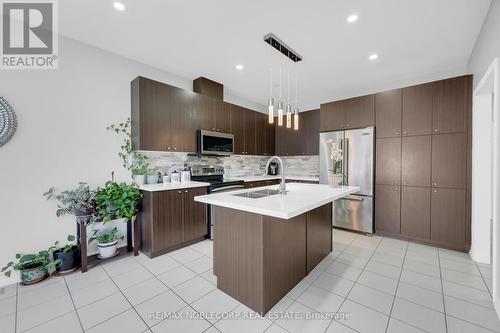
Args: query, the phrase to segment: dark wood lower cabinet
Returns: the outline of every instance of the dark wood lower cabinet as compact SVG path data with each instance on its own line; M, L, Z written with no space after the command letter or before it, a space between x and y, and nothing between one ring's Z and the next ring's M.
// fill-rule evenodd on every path
M378 231L396 235L401 233L401 223L400 190L400 186L382 185L376 185L375 192L375 230Z
M206 187L194 188L153 192L145 191L142 205L143 209L141 213L141 230L142 252L151 258L169 252L205 238L207 231L207 209L205 204L194 202L194 196L207 194Z
M431 233L431 223L430 219L431 209L431 188L414 187L402 186L401 203L401 234L405 236L418 238L423 240L430 239Z
M465 251L470 245L466 237L467 232L466 228L470 229L470 225L465 223L466 219L466 191L459 189L446 189L441 188L437 189L433 189L431 193L431 240L450 248Z

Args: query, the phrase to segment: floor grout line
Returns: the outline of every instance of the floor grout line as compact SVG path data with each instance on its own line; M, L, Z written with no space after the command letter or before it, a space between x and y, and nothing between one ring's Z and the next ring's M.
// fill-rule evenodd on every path
M83 327L83 325L81 321L80 316L78 312L72 295L68 285L64 277L63 278L64 282L71 300L76 314L81 328L83 333L85 331Z
M474 262L480 274L484 284L485 284L486 288L490 295L493 300L492 292L489 289L488 283L487 285L484 275L483 277L483 274L480 269L478 264L476 263L478 262Z
M447 333L448 331L448 322L446 310L445 296L443 282L441 267L441 259L440 252L438 249L438 255L439 269L440 279L442 295L443 307L444 315L445 329Z
M398 290L401 279L402 274L406 260L407 255L408 251L409 244L407 241L406 245L405 252L403 259L403 262L401 268L398 280L397 279L396 289L394 294L393 299L389 313L389 317L387 322L385 332L387 333L387 331L389 327L390 321L392 317L392 314L396 300Z
M15 322L14 327L15 328L14 332L17 332L18 330L17 326L18 312L18 305L19 299L18 301L19 291L19 284L16 284L16 301L15 314L14 318Z

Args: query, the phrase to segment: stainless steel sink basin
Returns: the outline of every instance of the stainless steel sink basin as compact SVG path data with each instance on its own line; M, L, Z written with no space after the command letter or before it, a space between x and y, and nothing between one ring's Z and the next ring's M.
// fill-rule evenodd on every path
M233 194L233 196L243 197L248 198L256 199L278 194L279 194L279 190L275 189L262 189L262 190L243 192L244 193Z

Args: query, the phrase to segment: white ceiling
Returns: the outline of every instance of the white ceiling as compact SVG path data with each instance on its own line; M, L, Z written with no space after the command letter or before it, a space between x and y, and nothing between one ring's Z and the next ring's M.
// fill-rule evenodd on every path
M341 96L352 96L362 91L435 73L456 72L464 71L490 4L491 0L305 0L121 0L127 8L123 13L113 9L113 0L59 0L60 34L187 78L204 76L222 83L230 93L264 105L269 95L270 47L262 41L264 35L273 32L303 56L304 60L296 65L290 62L291 68L299 72L299 104L304 108L318 107L320 103L330 101ZM353 24L346 23L346 17L353 13L359 14L359 20ZM366 58L372 53L378 53L380 58L372 63ZM280 59L286 59L277 53L274 58L275 74ZM244 64L244 71L236 71L235 64Z

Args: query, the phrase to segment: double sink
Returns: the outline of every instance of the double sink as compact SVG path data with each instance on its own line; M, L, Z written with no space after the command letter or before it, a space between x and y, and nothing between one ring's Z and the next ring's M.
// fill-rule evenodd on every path
M280 193L279 190L275 189L263 189L261 190L251 191L235 194L232 195L235 196L247 198L256 199L265 197L278 194Z

